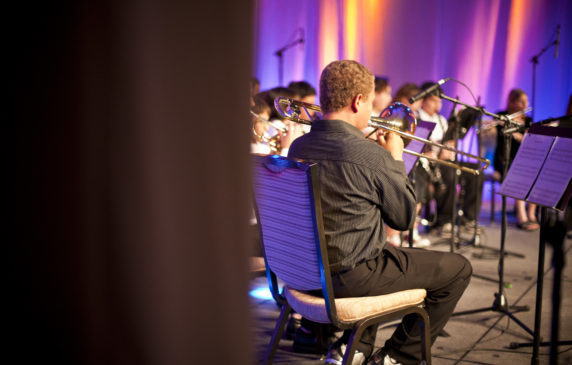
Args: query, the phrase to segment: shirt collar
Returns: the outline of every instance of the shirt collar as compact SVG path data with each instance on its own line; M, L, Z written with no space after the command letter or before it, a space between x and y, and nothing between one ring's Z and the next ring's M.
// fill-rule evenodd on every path
M351 134L363 138L364 136L360 130L354 126L342 120L317 120L312 122L311 131L341 132Z

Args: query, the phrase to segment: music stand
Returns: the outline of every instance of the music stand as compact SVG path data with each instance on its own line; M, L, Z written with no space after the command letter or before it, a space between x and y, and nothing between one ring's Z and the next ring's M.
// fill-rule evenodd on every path
M454 316L490 311L499 312L507 316L518 324L522 328L531 335L535 333L516 317L512 312L528 311L530 306L509 306L509 305L504 293L504 260L507 222L506 203L506 196L502 195L502 218L498 273L499 277L498 284L498 292L494 294L494 300L492 306L459 312L453 313ZM508 162L510 159L510 149L512 134L520 130L521 126L511 121L504 116L497 116L498 119L504 118L504 125L503 129L504 139L504 147L503 154L506 162L502 176L503 182L508 173Z
M515 348L532 345L533 349L531 364L539 364L539 345L551 345L550 358L550 364L557 364L557 352L556 347L563 344L570 345L572 341L558 341L558 326L559 320L557 316L552 318L551 342L540 342L540 330L543 288L545 248L548 235L547 226L548 209L555 210L564 210L572 194L572 161L570 157L572 153L572 130L568 128L546 127L533 124L523 140L508 175L501 186L499 193L503 195L533 203L542 206L538 264L536 302L533 339L532 344L528 343L522 344L511 343L511 347ZM556 265L555 280L555 289L560 280L562 265ZM553 303L553 313L559 314L559 303ZM560 293L553 293L553 298L560 299ZM555 257L553 262L558 263L560 258ZM553 255L559 255L556 248Z
M415 136L425 139L428 139L435 127L436 123L419 120L416 127L415 132ZM411 154L407 154L403 153L403 161L405 165L406 173L409 175L414 169L414 168L419 161L419 157ZM406 149L417 153L421 153L425 147L425 143L415 140L411 140ZM414 226L409 231L409 242L408 240L409 247L413 247L413 234Z

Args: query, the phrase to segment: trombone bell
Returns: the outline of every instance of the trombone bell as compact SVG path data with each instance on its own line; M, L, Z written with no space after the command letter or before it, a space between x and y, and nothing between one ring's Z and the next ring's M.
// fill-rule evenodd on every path
M372 118L368 124L372 127L377 128L375 123L380 123L387 127L412 135L414 135L417 124L415 117L411 109L407 106L399 102L395 102L381 112L379 118ZM404 146L408 145L411 139L403 135L401 135L404 142Z

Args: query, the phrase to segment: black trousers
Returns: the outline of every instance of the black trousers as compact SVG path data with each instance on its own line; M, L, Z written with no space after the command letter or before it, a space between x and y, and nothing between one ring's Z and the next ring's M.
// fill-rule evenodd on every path
M461 188L460 207L463 212L463 221L477 220L480 209L482 198L482 191L484 180L484 174L476 176L466 172L460 172L459 181ZM452 221L454 211L453 202L457 193L457 189L454 185L454 181L456 169L448 166L440 166L442 181L446 188L436 193L437 211L438 218L437 225L442 225ZM475 164L461 164L473 168Z
M449 319L459 299L469 283L472 270L470 262L458 253L440 252L411 248L396 248L388 245L379 256L363 263L350 271L332 274L335 297L373 296L392 293L398 291L418 288L427 289L426 308L430 318L431 345ZM406 315L384 347L393 358L404 364L419 364L421 360L421 336L418 315ZM368 356L372 352L378 326L372 326L365 331L357 347Z
M414 183L415 192L417 200L417 203L425 204L432 199L433 195L431 186L432 184L431 177L427 171L418 163L415 167L410 175L410 179L412 179Z

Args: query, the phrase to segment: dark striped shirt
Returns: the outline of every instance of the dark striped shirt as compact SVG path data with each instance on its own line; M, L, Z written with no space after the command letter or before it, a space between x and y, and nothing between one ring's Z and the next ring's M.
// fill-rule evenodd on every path
M353 268L358 264L379 255L384 245L385 238L384 221L391 227L398 230L406 230L413 224L416 200L414 190L408 179L403 162L394 160L388 151L377 144L365 138L359 129L341 120L321 120L312 122L311 132L295 140L289 149L289 157L302 159L318 163L324 224L330 265L332 272L346 271Z

